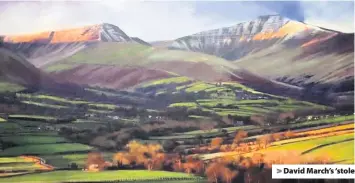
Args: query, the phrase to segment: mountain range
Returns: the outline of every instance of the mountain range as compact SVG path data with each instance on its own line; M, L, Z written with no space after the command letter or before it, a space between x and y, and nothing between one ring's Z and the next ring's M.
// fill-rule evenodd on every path
M115 89L131 89L149 81L179 76L184 76L197 80L214 83L224 81L241 83L261 91L281 95L285 95L308 100L313 100L335 104L349 103L353 96L353 83L354 35L334 31L287 19L277 15L262 16L255 20L238 24L234 26L205 31L173 40L152 43L148 43L140 38L129 36L118 27L107 23L66 30L57 30L28 35L8 36L3 36L1 48L7 51L0 52L1 56L11 54L19 62L30 65L28 71L20 70L1 70L1 75L6 76L6 80L20 84L24 83L16 77L25 78L47 77L52 79L54 83L71 83L83 86L94 86ZM35 77L30 73L45 73ZM32 80L25 83L28 84L34 84ZM11 71L11 76L21 73L15 77L9 77ZM0 61L2 65L8 62Z

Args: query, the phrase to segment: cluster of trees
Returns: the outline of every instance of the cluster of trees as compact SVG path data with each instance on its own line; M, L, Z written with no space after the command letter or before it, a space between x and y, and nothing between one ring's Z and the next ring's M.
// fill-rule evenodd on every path
M271 177L271 167L273 163L284 164L290 164L294 163L303 164L327 164L329 159L325 156L319 156L309 159L305 158L299 154L292 152L277 152L261 154L262 153L255 153L248 157L238 156L226 156L206 161L204 161L193 155L186 155L174 153L165 153L163 147L158 144L143 144L136 141L130 141L124 150L114 154L112 163L105 161L99 153L89 154L86 166L90 171L98 171L106 169L137 169L160 170L190 173L202 176L206 176L210 182L219 183L246 182L244 183L263 182L274 182ZM245 132L240 132L235 138L236 143L238 143L240 139L246 136ZM215 139L210 145L217 146L221 145L221 140Z

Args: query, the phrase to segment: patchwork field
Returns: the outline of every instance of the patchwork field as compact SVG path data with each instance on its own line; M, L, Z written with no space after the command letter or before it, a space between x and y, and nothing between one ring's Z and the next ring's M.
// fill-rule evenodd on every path
M312 130L304 132L295 133L294 138L282 140L270 143L267 148L263 149L253 152L244 153L240 154L240 152L224 152L201 155L202 158L206 160L226 156L235 156L239 154L247 157L259 153L265 154L267 157L272 155L277 156L281 153L285 153L289 152L291 157L294 155L300 158L307 158L310 160L315 159L315 157L320 157L325 158L328 162L344 164L354 164L354 124L346 124L348 125L343 125L316 130ZM309 136L302 137L307 134ZM322 133L322 135L318 134Z
M209 137L209 138L223 135L222 129L227 131L227 133L233 133L238 130L251 131L255 132L258 131L262 131L264 128L254 125L243 125L245 126L230 127L218 129L204 130L200 130L192 131L181 133L176 133L172 135L166 136L152 136L148 139L155 140L167 140L169 139L180 140L192 138L196 138L196 136L200 135L204 137ZM305 128L311 125L330 125L335 124L341 122L346 122L348 123L355 119L353 115L348 116L342 116L319 120L305 121L287 125L279 125L267 128L270 130L283 128L288 129L294 129ZM343 125L336 128L332 127L323 129L324 127L311 127L316 129L315 130L307 131L300 133L301 135L306 134L313 133L328 132L349 129L353 128L352 123L347 125ZM254 139L258 136L254 137L252 136L245 139ZM317 130L318 128L322 128L322 129Z
M81 169L85 168L86 162L88 158L88 154L86 153L70 153L72 154L60 155L46 155L40 156L47 161L45 162L56 167L57 168L68 168L68 164L69 165L72 163L74 163ZM113 155L113 153L111 152L101 152L101 153L106 161L112 161Z
M43 144L37 145L39 144L33 145L27 145L9 148L5 149L4 151L0 152L0 156L16 156L25 154L38 155L52 154L59 153L84 151L88 151L93 148L91 147L86 145L75 143L61 143L57 144Z
M67 182L84 182L116 181L127 181L131 182L140 181L152 181L175 180L193 180L191 181L202 179L196 176L190 175L184 173L172 172L158 171L136 170L121 170L115 171L93 172L85 172L78 170L80 171L57 171L45 173L20 176L5 178L0 179L1 181L8 182L24 182L22 183L31 182L44 182L48 183Z
M4 158L0 157L0 177L7 176L7 175L9 172L11 176L11 173L23 173L32 172L36 170L48 170L51 168L50 167L43 165L37 161L33 159L27 158L24 156L19 156L17 157L8 157Z
M62 137L54 136L37 136L23 135L21 136L10 136L0 137L0 140L5 143L9 143L17 145L21 145L36 144L44 144L59 143L63 143L68 142L68 140Z

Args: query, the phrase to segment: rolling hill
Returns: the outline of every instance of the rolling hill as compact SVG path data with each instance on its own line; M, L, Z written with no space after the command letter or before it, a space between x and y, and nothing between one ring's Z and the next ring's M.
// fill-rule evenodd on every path
M227 59L236 65L251 72L259 74L264 77L297 86L305 88L306 92L304 96L308 99L318 96L323 96L320 100L332 100L336 102L347 100L352 102L354 71L353 73L354 66L353 62L354 58L354 34L347 34L318 27L295 21L276 15L270 16L262 16L255 20L238 24L234 26L206 31L183 37L176 40L168 47L174 49L205 53Z
M289 93L298 94L301 88L288 85L261 77L224 60L224 59L201 53L195 53L186 51L162 49L153 47L139 38L131 38L117 27L110 24L102 24L67 30L59 30L50 32L24 36L4 36L4 47L11 49L26 58L37 67L45 70L59 82L70 82L82 85L96 86L117 89L122 89L132 87L146 81L160 79L178 75L208 82L227 81L233 81L247 83L264 89L264 91L276 91L279 93Z
M138 38L131 38L118 27L110 24L102 24L66 30L60 30L24 36L4 36L4 46L20 54L36 66L48 72L57 81L61 83L69 82L81 85L95 86L114 89L127 89L145 82L178 76L185 76L193 79L211 83L220 82L238 82L258 90L279 95L285 95L308 100L329 100L333 102L341 93L348 92L341 83L337 88L332 84L324 86L318 85L322 78L327 81L349 80L353 75L349 70L353 66L349 62L353 55L351 42L346 42L347 38L338 38L343 34L293 21L277 16L262 16L257 20L236 25L232 27L203 32L175 40L169 50L164 46L155 47L156 43L150 44ZM327 60L337 57L328 53L333 50L338 54L345 55L332 68ZM320 44L336 45L340 43L346 43L347 47L343 49L336 47L316 46ZM321 62L327 69L307 67L307 64L318 64ZM306 84L311 82L318 84L309 88ZM327 88L325 93L322 87ZM288 62L294 62L294 66ZM301 78L301 82L295 78Z
M8 50L0 48L0 83L1 87L0 91L15 91L20 90L31 87L32 88L38 88L45 83L44 78L39 70L29 63L23 58L15 54Z
M85 48L89 45L98 42L135 42L137 41L141 43L145 41L138 38L130 38L119 28L111 24L104 23L102 24L92 25L76 28L64 30L59 30L23 35L3 36L3 46L11 50L16 52L26 58L30 62L37 67L41 67L45 65L68 57Z
M305 84L313 82L327 83L328 82L339 81L353 77L354 34L346 34L318 27L287 19L277 15L272 16L262 16L255 20L238 24L234 26L218 29L206 31L183 37L176 40L171 44L170 48L190 51L201 52L221 57L234 62L237 65L249 70L274 79L279 79L285 82L293 79L292 84Z

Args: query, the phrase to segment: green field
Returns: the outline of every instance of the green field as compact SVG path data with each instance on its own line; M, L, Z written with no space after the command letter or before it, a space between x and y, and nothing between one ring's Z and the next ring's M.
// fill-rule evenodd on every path
M177 133L165 136L152 136L148 139L155 140L159 140L178 139L184 139L195 138L197 134L198 135L206 136L211 137L223 134L222 133L218 131L221 129L213 129L211 130L198 130L181 133ZM349 121L349 120L353 119L353 115L348 115L350 116L342 116L330 118L322 120L307 121L299 122L295 124L288 124L275 126L273 127L277 129L282 128L288 128L292 129L304 127L309 127L307 126L316 124L321 125L325 125L334 123L339 122ZM250 125L245 125L247 126L242 126L234 127L222 128L225 129L229 133L235 132L237 130L242 129L246 131L253 130L251 131L258 130L262 130L262 128L258 126ZM252 136L247 138L248 139L253 139L259 136Z
M17 92L25 89L26 88L22 86L14 83L12 83L0 81L0 93L3 92Z
M331 124L332 123L337 123L347 121L353 121L354 119L354 115L346 115L348 116L343 116L331 117L327 119L323 119L308 121L302 122L302 124L307 125L313 125L327 123ZM294 126L297 126L297 124L294 124Z
M305 151L313 148L317 148L319 146L327 145L327 144L331 145L332 143L336 143L348 140L354 140L354 135L353 133L349 133L349 134L338 135L329 137L325 137L314 139L306 140L299 142L290 143L282 145L273 146L267 149L270 150L300 150ZM282 142L283 141L279 142L282 143Z
M17 171L19 170L28 171L40 169L40 167L35 164L31 162L25 162L27 163L22 162L24 163L0 163L0 171L3 170L8 170ZM0 181L1 183L1 178Z
M349 141L345 142L341 142L336 144L323 147L317 149L310 153L308 154L319 155L327 155L331 157L333 162L339 163L354 164L354 141Z
M33 115L17 114L15 115L9 115L9 118L25 118L37 120L53 120L57 119L57 118L49 116Z
M37 144L46 144L57 143L61 143L68 142L65 138L61 137L49 136L33 136L28 135L24 136L12 136L0 137L0 140L4 142L11 143L18 145Z
M11 163L22 163L29 162L24 159L19 157L18 157L0 157L0 164Z
M199 130L191 131L183 133L178 133L178 135L199 135L211 133L215 133L219 132L219 129L214 129L207 131ZM242 126L234 127L222 128L228 131L226 132L235 132L237 130L241 130L241 129L245 130L257 128L257 127L253 125L250 125L246 126Z
M201 81L197 82L196 82L186 86L181 86L176 89L179 90L185 90L187 92L195 92L204 91L210 88L214 88L216 86L214 85L203 82L199 82Z
M159 85L176 84L177 84L177 85L186 83L191 81L191 79L187 77L174 77L170 78L167 78L156 80L145 84L141 87L146 87L158 85Z
M324 137L302 141L269 147L266 151L271 150L286 150L290 151L294 150L303 152L306 155L323 156L323 155L331 157L332 162L347 163L354 163L354 133L348 133L350 134L336 135L337 136ZM282 143L282 141L279 142Z
M68 99L56 96L46 95L34 95L18 93L17 96L19 97L31 99L38 99L54 101L59 102L73 104L86 104L90 102L80 100L76 100Z
M111 104L106 104L94 103L90 103L89 106L94 106L100 108L107 109L111 109L111 110L116 108L118 106Z
M194 102L182 102L180 103L174 103L169 105L168 107L185 107L191 109L197 108L199 106Z
M134 43L108 43L100 43L100 46L84 49L69 57L46 67L45 70L51 72L63 70L72 68L80 64L103 64L107 65L128 66L138 66L148 65L152 63L165 62L183 61L188 62L203 62L209 64L228 67L231 68L237 68L234 64L230 63L223 59L215 56L194 52L189 52L177 50L172 50L156 49L156 48Z
M37 165L32 162L20 157L7 157L5 158L0 158L0 171L4 170L9 171L9 170L14 171L30 171L40 169L40 166ZM0 181L1 183L1 179Z
M25 154L37 154L42 155L60 153L70 152L81 151L87 151L92 149L92 147L83 144L73 143L61 143L57 144L51 144L31 145L27 145L14 147L8 148L0 152L0 156L17 156Z
M70 107L59 105L55 105L42 103L30 101L20 101L23 103L33 105L44 107L52 108L55 109L59 109L68 108Z
M119 170L113 171L91 172L86 172L79 170L77 171L56 171L45 173L35 174L31 174L6 178L1 178L0 181L3 182L19 182L24 183L28 182L35 183L48 183L71 182L80 182L91 181L89 182L98 181L96 182L105 181L144 181L167 180L176 180L183 179L198 180L202 178L183 173L175 172L158 171L136 170Z
M0 132L1 134L6 133L17 132L22 131L22 127L20 125L13 123L5 122L1 122L0 125Z
M70 163L76 163L79 167L80 168L84 168L87 158L87 153L79 154L77 154L73 153L75 154L57 155L49 155L41 156L42 158L46 160L47 163L56 167L61 168L67 168ZM103 157L106 161L112 161L113 153L107 152L101 152L101 153Z

